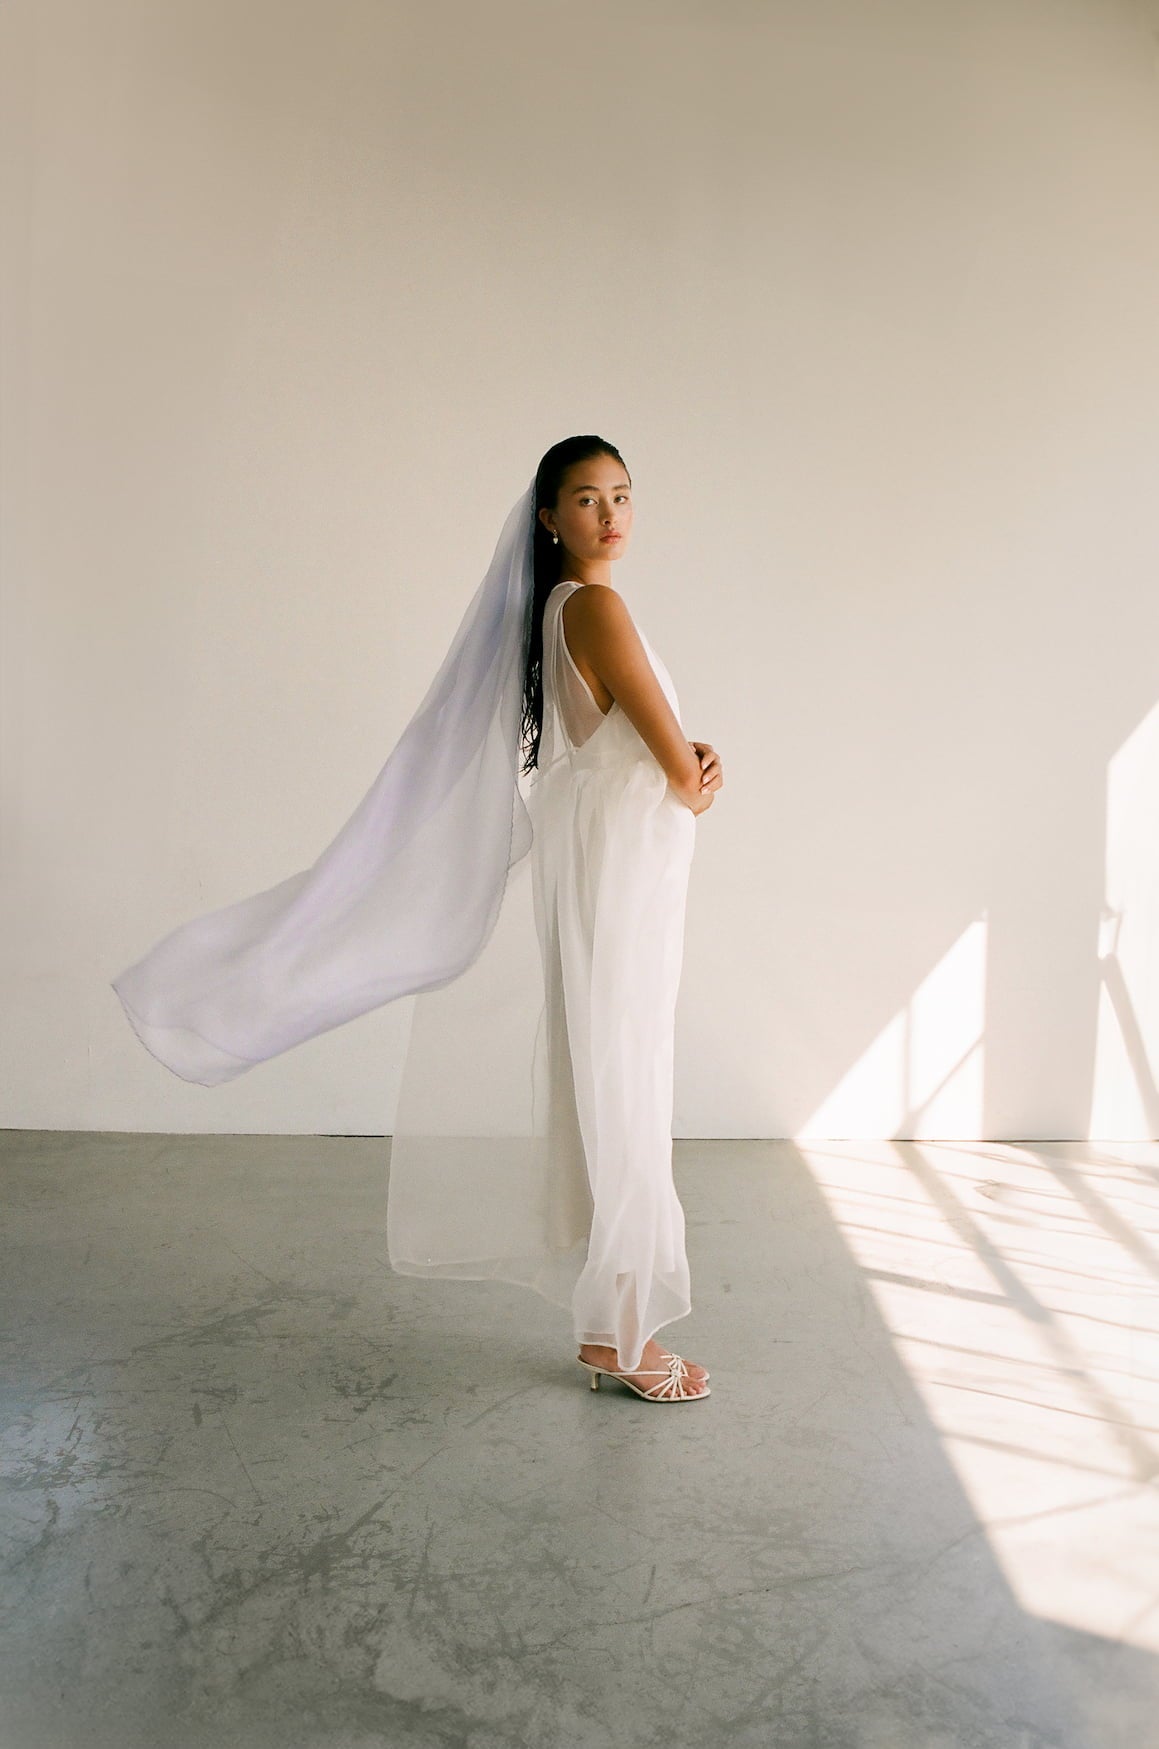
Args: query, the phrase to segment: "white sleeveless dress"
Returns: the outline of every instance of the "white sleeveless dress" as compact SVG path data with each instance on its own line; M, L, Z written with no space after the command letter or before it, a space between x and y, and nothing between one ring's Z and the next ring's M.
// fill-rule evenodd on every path
M546 598L543 620L543 720L537 767L524 793L534 832L530 854L512 868L498 923L478 960L462 977L416 1001L391 1147L386 1228L391 1266L404 1275L517 1282L570 1309L576 1341L612 1345L625 1368L636 1367L647 1338L691 1309L684 1218L672 1177L673 1044L695 816L670 790L665 773L617 703L604 716L567 649L561 608L578 583L562 582ZM654 671L679 720L677 696L669 672L641 632Z
M572 1297L574 1332L579 1342L613 1345L624 1367L638 1365L642 1345L656 1330L690 1310L684 1219L672 1175L673 1044L676 1000L682 961L686 894L695 834L695 815L671 792L665 772L617 703L604 716L567 648L563 605L580 583L563 582L546 599L543 628L544 719L537 778L528 800L535 832L532 850L536 920L544 971L554 1144L563 1158L581 1141L590 1228L586 1258ZM668 670L641 633L650 662L678 720L679 704Z

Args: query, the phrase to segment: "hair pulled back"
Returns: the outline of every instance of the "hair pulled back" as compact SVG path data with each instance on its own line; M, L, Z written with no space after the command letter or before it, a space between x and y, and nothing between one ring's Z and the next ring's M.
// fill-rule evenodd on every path
M526 651L521 739L525 757L522 769L526 774L537 766L543 711L542 655L543 651L543 611L548 596L560 579L563 549L553 541L538 512L543 508L555 509L565 474L573 465L606 454L628 470L617 447L595 434L569 436L549 448L540 460L535 476L533 546L533 585L525 643Z

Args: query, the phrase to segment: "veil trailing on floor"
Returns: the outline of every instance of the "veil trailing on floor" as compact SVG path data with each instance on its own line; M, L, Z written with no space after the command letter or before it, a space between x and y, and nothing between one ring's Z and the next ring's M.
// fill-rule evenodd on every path
M416 996L391 1149L386 1231L391 1264L400 1273L521 1281L564 1306L583 1262L587 1228L581 1164L552 1144L545 1006L531 873L532 826L520 772L523 677L533 589L534 479L508 513L492 559L428 692L357 809L312 866L257 894L180 925L111 982L144 1047L176 1075L207 1087L225 1082L327 1030L404 996Z

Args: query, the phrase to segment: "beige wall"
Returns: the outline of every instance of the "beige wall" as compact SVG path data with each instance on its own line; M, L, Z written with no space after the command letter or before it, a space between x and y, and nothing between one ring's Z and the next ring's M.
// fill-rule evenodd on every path
M729 787L698 829L678 1041L677 1133L718 1135L1154 1136L1159 1133L1159 576L1159 114L1153 9L1130 0L596 0L405 5L351 0L10 0L4 16L6 382L3 496L3 1124L66 1128L379 1132L390 1130L405 1008L381 1011L212 1092L179 1083L136 1044L107 980L171 926L306 867L347 817L421 697L514 500L549 443L592 429L621 445L636 480L636 534L616 578L676 677L688 730L722 749Z

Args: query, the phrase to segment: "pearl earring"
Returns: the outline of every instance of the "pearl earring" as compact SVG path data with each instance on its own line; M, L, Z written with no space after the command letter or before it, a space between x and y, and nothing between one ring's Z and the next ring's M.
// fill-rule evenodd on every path
M552 538L553 544L558 544L559 540L558 533L553 533Z

